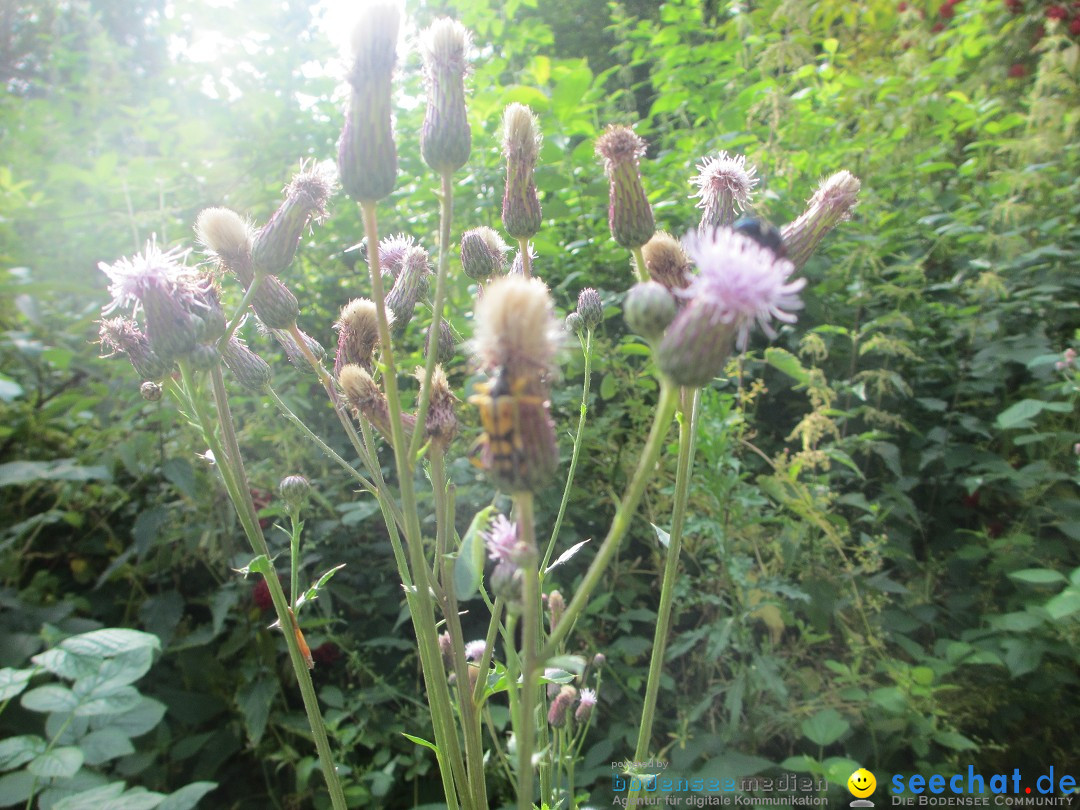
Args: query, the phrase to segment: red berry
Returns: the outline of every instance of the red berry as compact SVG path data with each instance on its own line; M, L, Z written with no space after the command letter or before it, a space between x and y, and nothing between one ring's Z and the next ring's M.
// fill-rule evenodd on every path
M1080 15L1071 21L1069 26L1069 30L1072 35L1076 36L1080 36Z
M1058 5L1052 5L1047 8L1045 12L1046 19L1063 20L1068 19L1068 11L1064 6Z
M955 13L953 6L947 2L939 8L938 13L939 16L944 19L950 19L954 17Z
M931 31L935 33L940 32L944 30L945 26L944 22L939 21L931 27Z
M1023 5L1022 0L1004 0L1004 4L1009 11L1014 14L1019 14L1023 12Z
M1021 63L1015 63L1009 68L1008 75L1011 78L1021 78L1027 75L1027 69L1025 65Z
M273 604L269 588L265 579L260 579L252 591L252 599L254 603L260 610L264 612L273 608Z
M908 8L908 3L902 1L898 3L897 9L899 13L904 13Z

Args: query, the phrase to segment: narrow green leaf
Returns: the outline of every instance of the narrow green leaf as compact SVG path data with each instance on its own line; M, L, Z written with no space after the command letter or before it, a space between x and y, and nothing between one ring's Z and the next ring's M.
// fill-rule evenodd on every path
M416 744L427 748L438 754L439 750L435 744L417 736L402 732L402 736Z
M1044 586L1067 582L1066 577L1058 571L1050 569L1040 568L1032 568L1008 573L1008 577L1016 581L1035 586Z
M302 605L317 598L319 590L323 588L338 571L345 567L344 563L334 567L326 572L303 594L298 598L296 606L297 612Z
M61 642L60 648L78 655L91 655L103 657L110 657L139 648L148 647L154 650L160 650L160 640L152 634L123 628L107 628L71 637Z

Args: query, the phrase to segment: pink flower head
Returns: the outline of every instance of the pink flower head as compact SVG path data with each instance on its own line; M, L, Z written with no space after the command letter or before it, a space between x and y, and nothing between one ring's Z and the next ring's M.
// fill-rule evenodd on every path
M99 262L99 269L109 277L110 283L109 290L112 300L102 311L105 315L133 303L136 309L148 293L161 292L194 305L201 295L205 294L209 284L204 278L184 265L183 261L189 251L178 247L163 252L156 244L156 239L152 238L147 242L143 253L129 257L123 257L111 264Z
M798 294L806 284L805 279L788 280L794 269L793 264L750 238L723 227L710 234L688 234L683 241L686 251L700 270L687 289L675 292L710 311L713 322L734 327L737 333L736 347L741 350L746 347L751 327L756 322L770 338L777 336L771 324L773 318L784 323L793 323L797 320L793 312L804 306Z
M585 688L580 691L579 699L580 705L591 707L595 706L597 702L597 693L591 689Z
M509 521L505 516L500 514L492 522L490 528L483 534L489 553L489 559L499 562L513 562L518 539L516 523Z
M702 230L718 226L730 225L735 219L735 214L747 206L757 183L755 166L747 165L744 155L730 155L722 150L717 157L706 157L698 166L699 174L690 181L699 189L692 197L699 197L698 207L704 209L701 224Z
M464 652L466 660L471 661L480 661L486 651L486 640L476 640L466 643Z

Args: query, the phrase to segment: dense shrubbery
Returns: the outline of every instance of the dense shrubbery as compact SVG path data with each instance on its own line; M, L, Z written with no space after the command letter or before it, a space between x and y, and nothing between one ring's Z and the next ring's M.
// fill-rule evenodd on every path
M651 146L644 179L660 225L678 233L695 223L688 156L742 151L764 178L755 210L775 223L792 220L822 174L845 167L864 179L859 211L808 265L807 311L774 347L756 344L707 393L672 644L653 748L685 771L739 777L778 768L823 773L839 787L858 763L888 773L1065 766L1074 729L1080 577L1075 366L1054 367L1077 338L1080 172L1077 38L1042 5L969 1L935 4L767 2L749 12L688 0L655 8L612 5L603 38L526 3L463 3L458 15L490 49L476 62L470 113L477 145L458 188L454 230L499 222L500 167L492 136L508 101L532 104L546 136L538 177L546 216L563 224L540 232L537 264L565 308L584 285L602 289L608 315L599 333L592 414L567 520L566 544L601 532L644 438L655 381L617 312L632 275L605 227L607 185L592 146L606 122L634 123ZM54 17L28 3L6 45L9 95L0 101L7 169L0 169L0 250L9 272L0 282L0 373L1 666L19 666L58 637L100 626L135 626L160 636L164 652L144 690L171 708L144 755L123 765L125 778L165 793L195 779L219 782L213 806L306 805L315 759L260 596L228 570L247 562L241 533L191 431L168 402L143 403L133 373L97 359L92 340L105 286L94 265L139 246L150 231L177 240L202 206L224 203L264 220L299 157L332 157L340 119L335 76L303 80L298 67L327 53L303 9L236 9L220 27L266 38L267 50L227 77L213 65L160 59L169 36L185 36L182 18L111 18L94 3ZM302 472L315 483L305 563L310 571L348 563L313 609L323 618L308 640L322 658L315 673L335 742L354 769L346 781L357 806L403 807L433 796L428 755L399 734L423 728L416 662L377 509L361 501L271 411L252 401L238 413L254 486L270 493L283 473ZM596 780L601 802L611 761L631 756L652 631L662 550L644 518L621 555L581 645L608 655L605 688L578 781ZM327 328L355 283L356 206L339 196L316 242L303 246L292 285L306 306L300 324L330 346ZM437 206L417 149L405 149L388 232L435 233ZM278 357L277 375L297 377L290 405L333 437L332 413L303 391L318 386ZM576 418L581 357L570 359L552 400L560 428ZM488 492L465 464L453 469L462 516L481 506ZM665 469L641 516L662 526L670 510L672 469ZM3 735L22 734L35 720L11 703L0 718ZM398 110L400 138L415 141L423 106ZM452 311L467 311L467 279L456 277ZM568 19L597 13L584 2L561 9ZM284 523L284 509L269 498L263 517ZM559 507L554 490L537 503L543 517Z

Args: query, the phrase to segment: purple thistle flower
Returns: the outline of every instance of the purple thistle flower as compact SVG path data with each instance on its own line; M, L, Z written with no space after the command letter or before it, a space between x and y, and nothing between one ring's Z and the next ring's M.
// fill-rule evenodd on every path
M734 222L736 213L744 209L748 204L757 180L755 166L746 166L746 158L742 155L730 155L725 151L721 151L718 157L706 157L698 166L699 174L690 181L698 188L698 192L690 196L700 198L697 206L704 209L700 226L702 231L721 226L727 226Z
M208 283L182 263L190 250L177 247L164 252L156 245L156 238L152 237L146 244L144 251L129 258L124 256L111 264L99 262L98 268L110 278L109 290L112 300L101 312L106 315L133 303L136 313L140 303L149 291L159 290L176 295L193 304L197 294L204 293Z
M794 323L797 317L791 312L804 306L798 294L806 284L805 279L788 280L795 268L791 262L776 255L750 238L727 229L720 229L709 235L689 234L683 239L687 252L699 269L688 288L675 293L710 309L713 321L734 326L738 335L736 345L740 350L745 349L752 324L756 322L771 339L777 335L770 322L773 318L784 323Z
M499 562L513 562L516 555L516 547L518 540L516 523L509 521L505 516L500 514L492 522L491 527L483 534L489 553L489 559Z
M470 642L466 643L464 653L466 660L479 662L482 658L486 651L486 640L475 640Z
M587 722L597 702L597 694L593 689L583 688L579 694L579 702L574 717L576 722L581 723Z

